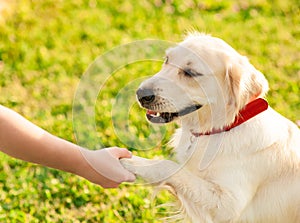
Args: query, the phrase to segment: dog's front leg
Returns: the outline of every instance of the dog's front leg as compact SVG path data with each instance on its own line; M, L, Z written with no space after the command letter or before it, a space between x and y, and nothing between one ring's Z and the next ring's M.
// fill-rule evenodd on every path
M141 177L149 183L153 184L164 183L173 188L173 191L182 203L186 213L191 218L192 222L204 222L208 223L213 222L235 222L239 217L248 200L251 195L244 190L244 193L238 195L224 187L191 174L190 172L175 162L168 160L152 160L134 156L132 159L121 159L122 165L128 170ZM239 191L240 188L235 188Z
M192 222L200 222L211 223L213 222L210 215L204 209L200 202L202 197L206 190L199 189L203 187L205 188L210 186L205 181L201 182L199 178L191 175L188 171L183 169L179 164L169 160L153 160L147 159L140 157L134 156L130 159L125 158L121 160L122 165L128 170L140 177L146 181L151 184L158 184L163 183L173 188L172 191L181 201L184 205L183 206L187 215L192 219ZM203 197L209 196L208 194Z

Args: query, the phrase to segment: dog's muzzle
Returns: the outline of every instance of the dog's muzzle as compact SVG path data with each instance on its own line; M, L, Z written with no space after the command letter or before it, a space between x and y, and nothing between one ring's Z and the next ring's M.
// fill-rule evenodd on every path
M155 123L167 123L172 121L176 118L193 112L197 110L202 107L202 105L196 104L191 105L186 107L182 109L177 112L165 112L150 110L149 109L155 102L156 97L152 89L147 89L139 88L136 93L138 99L142 107L148 109L146 115L147 118L150 122Z

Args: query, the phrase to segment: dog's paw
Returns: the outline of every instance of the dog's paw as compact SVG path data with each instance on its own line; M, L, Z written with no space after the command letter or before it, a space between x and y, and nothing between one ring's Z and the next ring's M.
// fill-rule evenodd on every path
M157 163L162 161L158 160L152 160L136 156L132 156L132 158L124 158L120 159L120 161L124 168L133 173L137 175L143 176L144 175L143 172L147 172L147 170L151 171L151 166L156 164Z
M131 158L124 158L120 160L120 161L124 168L147 181L149 183L157 183L162 181L169 177L176 172L177 166L177 164L171 161L167 160L155 160L147 159L140 157L134 156Z
M138 174L136 172L136 168L134 167L134 163L132 158L123 158L119 160L121 161L120 162L124 168L134 174Z
M138 170L140 168L148 161L147 159L135 156L132 156L132 158L124 158L120 159L120 161L123 167L129 171L137 175L139 175Z

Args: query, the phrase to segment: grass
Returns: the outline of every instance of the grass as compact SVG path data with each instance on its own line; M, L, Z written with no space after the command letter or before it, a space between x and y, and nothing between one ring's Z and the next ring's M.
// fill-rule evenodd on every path
M300 118L300 32L299 1L295 0L282 1L254 0L227 1L223 0L185 1L174 0L138 1L79 0L73 1L47 0L39 1L21 0L19 1L6 1L10 8L1 10L0 30L0 103L13 109L43 128L56 135L74 142L72 115L73 98L83 73L96 57L120 45L143 39L158 39L178 42L188 30L196 29L224 39L241 53L248 56L251 62L266 75L270 83L270 91L267 98L272 106L282 114L294 121ZM165 216L160 212L169 211L154 206L168 201L171 197L168 193L162 192L155 201L151 201L152 187L122 185L121 188L105 190L74 175L16 160L1 153L0 178L0 222L157 222L161 222L159 218ZM121 119L110 119L119 91L128 92L128 98L141 79L156 72L162 63L158 61L145 61L127 65L116 71L107 81L97 99L96 115L97 131L97 141L92 142L91 146L111 146L115 145L128 147L137 154L150 157L157 156L170 156L170 148L165 144L176 126L172 125L154 131L163 131L160 145L151 144L153 129L139 113L144 113L133 103L123 115ZM126 116L128 114L128 123L124 122Z

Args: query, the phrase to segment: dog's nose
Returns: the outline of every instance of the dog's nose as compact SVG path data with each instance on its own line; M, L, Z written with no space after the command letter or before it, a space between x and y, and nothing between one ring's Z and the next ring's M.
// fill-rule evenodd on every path
M147 89L139 88L136 93L137 95L138 100L143 104L148 104L154 101L155 100L155 96L153 90L149 89Z

